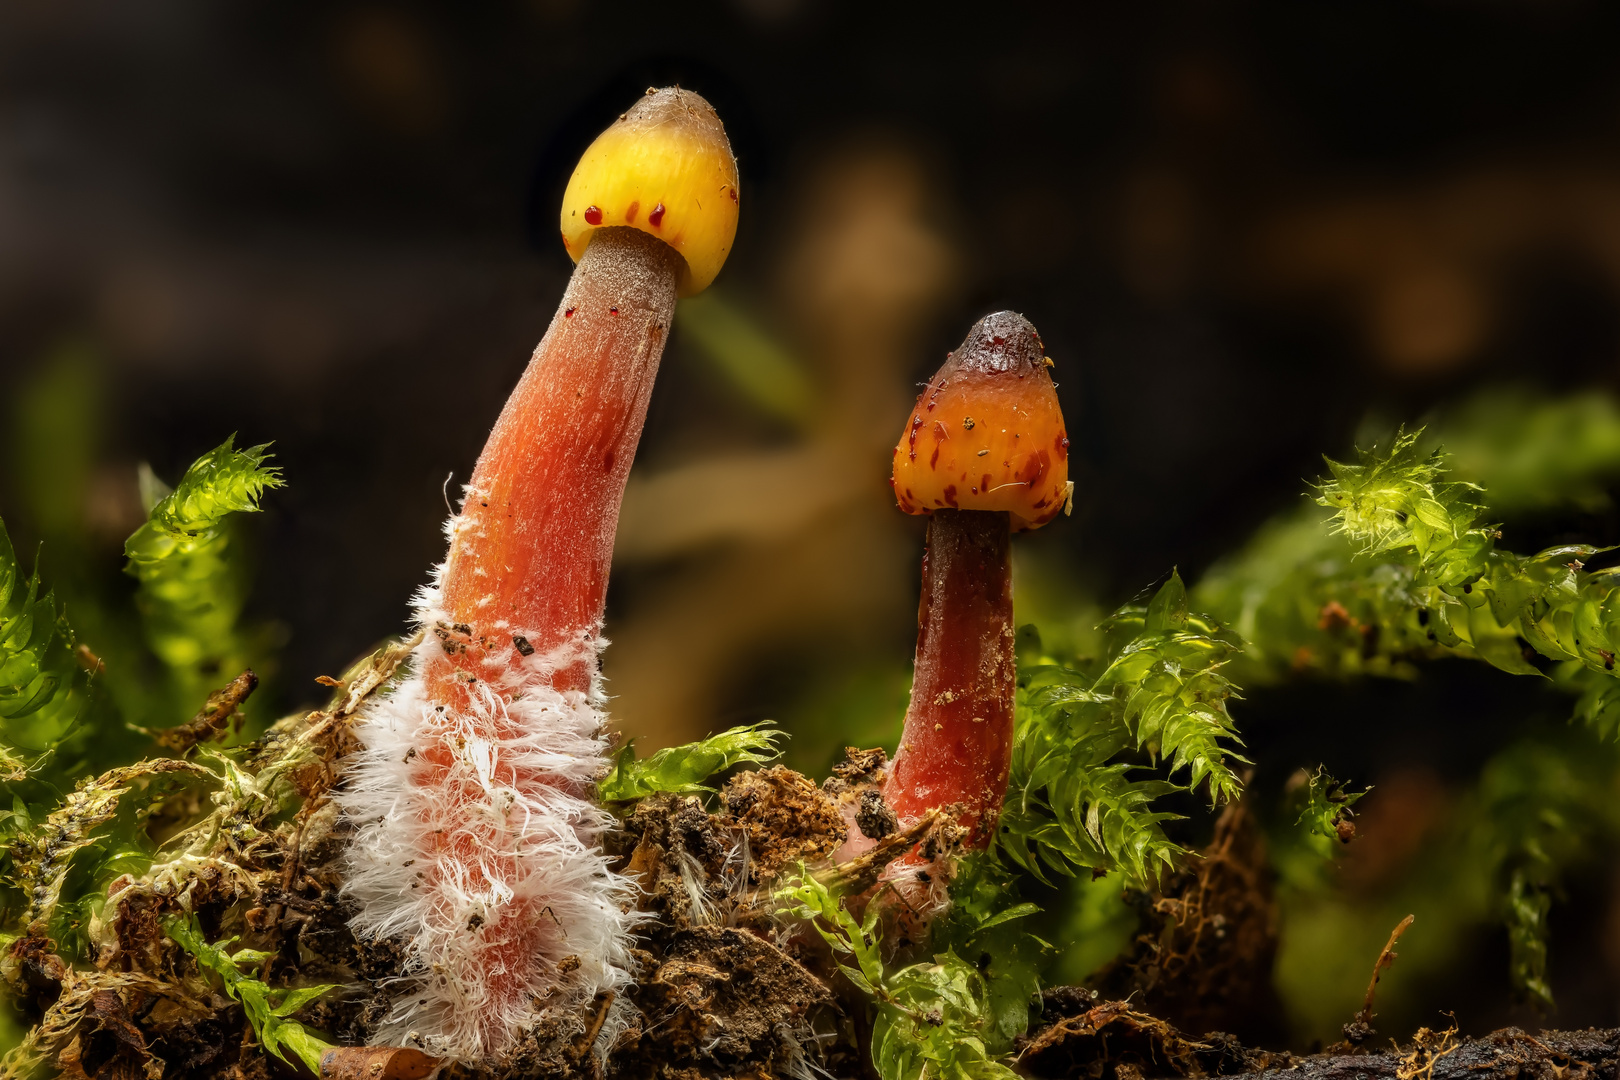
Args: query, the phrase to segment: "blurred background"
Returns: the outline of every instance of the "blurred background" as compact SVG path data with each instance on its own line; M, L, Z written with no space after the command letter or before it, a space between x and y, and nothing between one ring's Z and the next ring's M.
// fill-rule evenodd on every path
M645 86L678 83L708 96L726 121L744 178L738 244L714 289L681 305L626 501L609 602L608 672L617 722L651 748L767 717L795 732L790 762L822 771L847 741L892 744L906 702L923 524L892 509L887 459L914 393L979 315L1003 307L1025 312L1045 336L1074 443L1075 514L1018 543L1020 611L1061 624L1090 620L1179 568L1189 580L1299 498L1326 453L1345 454L1363 425L1443 416L1459 402L1613 391L1620 370L1620 7L1591 0L1083 5L901 6L784 0L651 5L522 0L486 4L9 0L0 5L0 515L69 605L122 588L120 545L142 518L138 466L170 482L229 433L273 447L288 482L246 531L256 568L248 614L282 649L266 698L283 710L319 700L315 684L405 625L408 597L442 555L445 508L552 313L571 266L556 236L556 208L577 155ZM1329 1037L1358 1001L1394 888L1510 730L1563 723L1568 705L1506 675L1469 669L1411 686L1382 682L1268 692L1233 707L1265 787L1318 760L1375 787L1335 912L1284 933L1282 1029L1298 1044ZM1503 934L1486 920L1429 936L1432 961L1390 998L1391 1030L1455 1007L1466 1028L1533 1020L1507 992ZM1565 1025L1620 1022L1620 911L1602 863L1575 877L1554 924L1553 978ZM1613 452L1606 481L1549 511L1528 492L1516 551L1567 537L1620 541ZM1370 914L1340 961L1327 955L1360 909ZM1402 946L1418 954L1431 915Z

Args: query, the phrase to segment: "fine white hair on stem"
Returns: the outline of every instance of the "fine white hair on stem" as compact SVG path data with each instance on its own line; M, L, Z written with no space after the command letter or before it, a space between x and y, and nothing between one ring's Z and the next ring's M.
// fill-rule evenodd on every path
M689 902L691 923L698 926L711 925L717 921L716 905L709 899L707 891L708 875L701 863L683 847L678 850L677 863L680 877Z
M431 1052L460 1060L488 1060L508 1050L548 1012L577 1012L603 992L622 1000L631 980L634 883L611 870L599 844L614 819L590 798L608 758L597 655L605 642L594 626L549 653L514 656L509 648L480 664L464 710L432 701L423 672L448 662L439 599L440 569L416 598L416 618L428 631L412 656L409 677L364 709L355 731L364 748L349 761L339 804L355 825L345 892L359 905L350 926L362 940L396 939L404 947L403 973L389 985L394 999L373 1040L398 1046L413 1032ZM586 660L593 674L589 691L558 691L553 675ZM610 1012L612 1031L603 1052L622 1031L628 1016ZM502 634L523 635L529 628L501 627Z

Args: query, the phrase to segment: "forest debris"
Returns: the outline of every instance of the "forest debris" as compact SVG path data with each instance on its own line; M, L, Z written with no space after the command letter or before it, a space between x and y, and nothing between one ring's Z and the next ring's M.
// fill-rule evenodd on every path
M331 730L345 724L376 689L390 680L424 637L425 630L419 629L412 634L387 643L348 669L339 681L340 689L326 710L310 714L298 735L300 741L316 745L333 745L341 740Z
M1095 1004L1091 993L1073 986L1043 990L1045 1022L1018 1043L1018 1065L1032 1077L1136 1080L1140 1077L1228 1077L1234 1080L1581 1080L1615 1076L1620 1068L1620 1028L1528 1034L1517 1028L1505 1028L1477 1038L1458 1038L1456 1024L1442 1031L1420 1028L1409 1045L1369 1051L1329 1052L1303 1057L1246 1048L1231 1036L1216 1032L1193 1039L1163 1021L1119 1001Z
M441 1060L410 1048L384 1047L339 1047L328 1051L321 1057L321 1080L418 1080L429 1075L439 1065Z
M836 892L849 895L859 895L872 887L888 865L940 831L961 832L958 826L944 816L944 808L936 808L904 830L891 834L854 859L836 865L829 873L820 875L825 884ZM954 841L954 835L945 839Z
M240 1005L216 992L196 997L204 983L173 969L162 922L179 911L199 912L207 925L245 929L264 965L257 976L276 998L301 991L285 986L284 956L298 956L298 982L350 983L357 977L373 983L398 973L397 957L377 957L355 946L336 889L339 882L327 863L341 848L344 826L316 792L293 822L271 823L301 789L322 792L332 779L331 761L345 751L343 721L392 674L407 652L396 642L354 666L331 709L280 721L240 759L204 750L204 763L172 758L149 759L82 782L61 807L22 840L22 883L31 893L34 930L0 957L0 972L46 1012L0 1069L3 1076L53 1061L65 1075L136 1077L159 1066L165 1076L193 1080L231 1074L269 1077L269 1067ZM153 868L138 879L126 874L108 884L106 905L88 925L96 970L71 970L57 955L44 930L77 852L96 840L143 785L190 785L169 804L179 816L162 826ZM367 1035L366 997L308 1004L313 1025L351 1042ZM246 674L212 697L189 732L200 739L228 724L228 711L246 697L251 681ZM210 797L195 789L200 782L215 790Z
M1397 1080L1432 1080L1435 1066L1439 1060L1455 1052L1461 1046L1456 1040L1457 1030L1454 1015L1452 1027L1437 1033L1428 1028L1420 1028L1414 1036L1413 1047L1397 1066Z
M833 766L829 778L823 782L823 789L830 794L837 795L851 789L874 783L881 784L887 764L887 752L881 747L863 750L855 747L845 747L845 759Z
M1480 1037L1455 1040L1453 1031L1421 1034L1425 1045L1350 1054L1326 1053L1290 1061L1287 1080L1415 1080L1420 1076L1425 1080L1575 1080L1579 1078L1614 1077L1620 1061L1620 1028L1590 1029L1579 1031L1543 1031L1534 1037L1517 1028L1505 1028ZM1278 1080L1276 1064L1253 1064L1240 1071L1219 1073L1248 1080Z
M779 1075L803 1055L803 1045L812 1043L817 1020L835 1005L829 989L794 959L763 938L743 930L705 925L676 932L659 964L631 991L646 1020L626 1034L609 1061L610 1075L627 1079L670 1075L736 1076Z
M773 766L737 774L728 781L721 793L722 804L736 826L747 832L756 881L772 879L791 866L827 858L844 843L848 829L832 798L807 777L783 766Z
M287 717L277 722L256 745L258 751L251 763L264 786L285 776L299 795L308 798L326 793L336 782L337 772L333 761L360 746L347 725L369 696L392 678L424 635L421 629L409 636L388 642L349 668L338 682L339 687L325 710Z
M151 1052L149 1034L133 1023L120 991L161 998L174 1004L171 1011L193 1015L207 1014L208 1008L176 985L139 972L79 971L61 968L61 993L20 1043L0 1059L0 1077L26 1077L41 1063L53 1060L64 1075L72 1075L87 1050L87 1041L93 1032L109 1032L105 1039L141 1061L147 1076L161 1075L164 1063Z
M411 654L422 639L425 631L419 628L415 633L384 645L345 672L340 682L344 689L342 700L328 710L331 716L340 720L349 718L377 688L392 678L396 670Z
M1383 971L1391 966L1398 954L1394 950L1399 939L1415 920L1415 915L1409 914L1395 927L1375 963L1362 1008L1356 1014L1352 1021L1343 1026L1343 1032L1348 1043L1358 1045L1376 1032L1370 1022L1374 1017L1373 1007L1376 990Z
M49 920L58 902L75 853L97 841L89 833L116 817L121 798L143 779L182 772L213 781L218 776L200 766L174 759L155 759L113 769L93 779L82 781L77 789L66 797L61 807L50 814L29 844L28 858L22 861L21 883L32 899L25 921Z
M1277 920L1264 839L1245 802L1229 803L1217 820L1213 838L1187 870L1166 880L1158 893L1143 899L1142 926L1130 951L1102 969L1091 983L1107 997L1127 999L1187 1031L1230 1031L1251 1042L1266 1042L1284 1034L1266 1025L1278 1013L1271 975L1277 944Z
M856 817L856 824L862 835L869 839L880 840L894 833L898 828L898 820L894 810L887 805L880 790L876 788L869 788L861 792Z
M1044 1014L1050 1021L1019 1043L1018 1062L1030 1074L1039 1077L1086 1077L1090 1080L1137 1080L1144 1075L1194 1078L1285 1066L1293 1060L1286 1054L1274 1054L1246 1049L1230 1036L1216 1033L1195 1040L1161 1019L1133 1008L1126 1000L1091 1005L1094 996L1076 987L1053 988L1043 992Z
M227 685L210 693L204 705L192 719L171 728L159 729L137 728L141 732L150 736L161 746L178 756L184 756L200 743L208 742L222 736L231 720L236 718L240 727L239 708L258 686L258 676L250 669L246 669Z
M639 908L657 916L648 945L656 948L658 935L708 921L714 914L710 883L721 876L728 847L722 826L704 810L697 797L662 794L642 799L633 815L625 823L626 836L638 838L622 872L639 880L642 894Z

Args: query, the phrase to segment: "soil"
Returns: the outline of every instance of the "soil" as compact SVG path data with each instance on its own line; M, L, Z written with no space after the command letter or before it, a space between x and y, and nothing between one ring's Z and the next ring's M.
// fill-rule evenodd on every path
M698 797L666 794L641 799L608 852L642 883L638 981L622 1002L604 995L583 1015L550 1015L501 1063L441 1070L443 1080L687 1080L820 1076L866 1080L873 1073L858 1043L865 1003L833 970L824 942L778 915L774 892L802 864L827 874L854 821L875 844L835 874L856 893L871 886L888 861L922 844L949 847L951 822L937 815L901 832L872 790L886 763L881 753L854 751L823 787L782 766L739 774L725 785L711 810ZM333 982L343 987L302 1010L298 1019L348 1045L326 1055L323 1077L420 1080L438 1064L415 1049L361 1046L387 1004L382 985L401 970L397 945L361 945L347 929L351 911L339 892L347 828L326 796L349 745L343 720L385 678L399 654L383 655L343 684L329 709L279 724L249 758L262 777L277 764L300 798L291 817L246 805L221 811L216 848L172 879L115 880L91 945L91 966L70 967L39 923L0 956L0 972L32 1018L40 1060L68 1079L269 1080L299 1075L299 1070L264 1053L238 1005L163 930L165 918L195 914L208 941L230 937L269 956L247 975L278 986ZM1097 987L1046 989L1037 1020L1015 1048L1017 1069L1030 1077L1112 1080L1288 1075L1296 1080L1620 1079L1620 1030L1529 1034L1510 1028L1476 1040L1421 1030L1407 1046L1363 1051L1344 1043L1312 1058L1252 1049L1248 1017L1272 1014L1267 975L1275 947L1275 915L1259 833L1241 805L1228 809L1202 859L1141 902L1145 929L1128 954L1098 976ZM195 796L175 795L175 820L184 820ZM597 1044L610 1025L616 1036L606 1063Z
M1088 992L1069 987L1046 991L1042 1021L1020 1045L1018 1063L1031 1077L1097 1080L1151 1080L1155 1078L1236 1077L1273 1080L1599 1080L1611 1080L1620 1074L1620 1028L1570 1032L1544 1031L1534 1036L1510 1027L1476 1038L1459 1038L1455 1031L1420 1029L1409 1043L1388 1048L1299 1056L1247 1048L1231 1035L1216 1032L1193 1038L1123 1001L1092 1004Z
M806 1044L817 1045L836 1031L840 1016L832 990L801 961L800 942L774 920L770 890L781 870L803 859L830 854L844 839L844 824L829 799L800 774L777 768L735 777L722 793L722 810L710 815L696 798L665 795L643 800L626 824L623 841L634 845L625 858L625 871L639 876L644 888L642 908L651 917L643 943L643 973L631 996L639 1015L616 1048L608 1066L612 1077L694 1080L699 1077L769 1076L802 1067Z

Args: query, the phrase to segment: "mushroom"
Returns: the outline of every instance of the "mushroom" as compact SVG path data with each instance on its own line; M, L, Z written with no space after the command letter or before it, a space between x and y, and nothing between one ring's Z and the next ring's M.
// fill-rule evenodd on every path
M364 748L349 768L343 808L356 824L347 890L359 907L351 925L361 939L403 941L404 977L374 1042L419 1045L445 1057L486 1061L510 1049L543 1015L625 998L631 966L632 884L612 870L598 843L613 819L594 802L594 785L606 767L605 703L598 663L609 566L618 511L677 299L712 282L731 246L738 214L737 168L719 118L707 101L687 90L651 90L589 147L568 185L561 213L562 238L577 265L555 316L489 436L449 531L449 557L416 602L423 636L413 655L413 675L364 715L356 731Z
M885 780L884 797L903 830L938 808L953 816L969 850L988 847L1004 800L1014 732L1015 659L1009 532L1037 529L1070 505L1073 484L1068 481L1068 441L1042 341L1034 327L1019 314L1003 311L981 318L923 391L894 452L892 481L899 506L906 513L929 515L912 692L899 748ZM916 858L901 863L917 870Z

